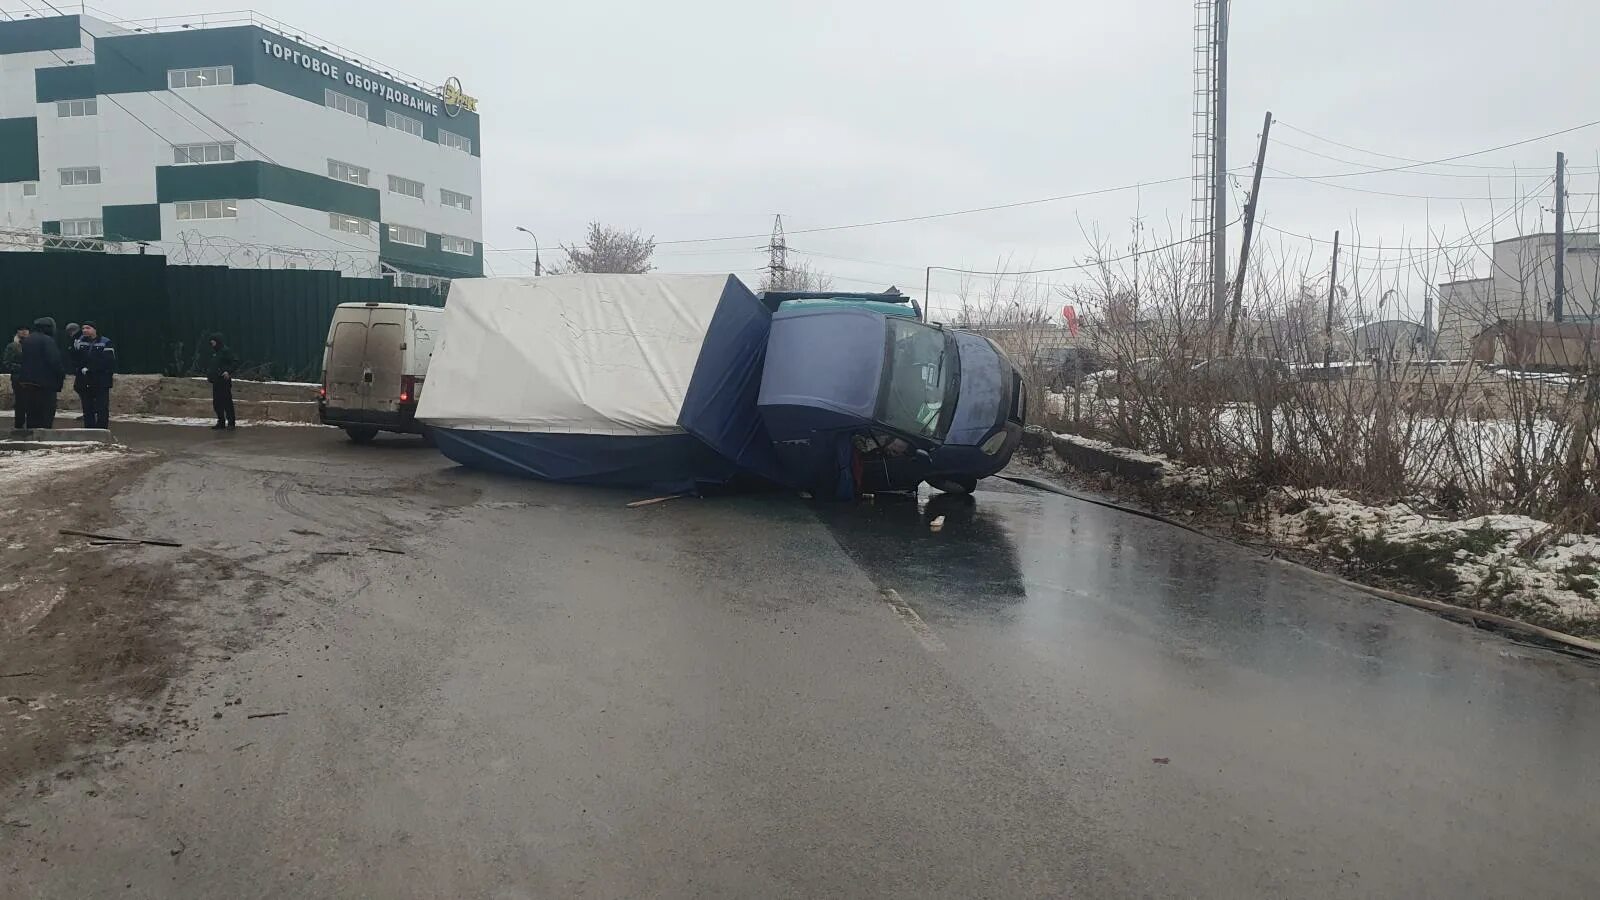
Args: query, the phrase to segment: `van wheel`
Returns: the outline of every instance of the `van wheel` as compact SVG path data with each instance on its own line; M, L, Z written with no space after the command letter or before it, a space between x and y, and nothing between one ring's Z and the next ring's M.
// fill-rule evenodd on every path
M927 479L927 483L936 490L950 494L970 495L976 491L977 478L969 476L964 477L956 476L935 476Z
M347 427L345 430L349 438L353 443L360 444L365 444L370 442L375 438L378 433L378 429L370 427Z

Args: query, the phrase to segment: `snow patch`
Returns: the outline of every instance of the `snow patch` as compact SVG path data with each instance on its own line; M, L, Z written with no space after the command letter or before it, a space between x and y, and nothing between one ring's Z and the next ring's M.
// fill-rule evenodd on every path
M11 494L30 487L40 479L62 473L96 466L126 457L129 451L108 449L102 444L68 443L56 449L0 453L0 492Z

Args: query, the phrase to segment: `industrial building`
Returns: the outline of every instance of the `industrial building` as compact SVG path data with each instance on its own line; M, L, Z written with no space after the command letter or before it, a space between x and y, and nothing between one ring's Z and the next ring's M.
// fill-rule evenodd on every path
M449 278L482 275L481 139L476 103L452 78L437 87L258 14L116 23L81 14L0 20L0 249L66 249L163 253L170 263L259 268L331 269L355 277L386 276L403 286L436 286Z
M1438 337L1433 356L1441 359L1467 359L1472 355L1474 338L1501 321L1555 322L1556 236L1548 233L1500 240L1493 245L1490 276L1448 282L1438 286ZM1566 235L1565 285L1562 321L1590 323L1597 319L1596 299L1600 294L1600 233L1589 232Z

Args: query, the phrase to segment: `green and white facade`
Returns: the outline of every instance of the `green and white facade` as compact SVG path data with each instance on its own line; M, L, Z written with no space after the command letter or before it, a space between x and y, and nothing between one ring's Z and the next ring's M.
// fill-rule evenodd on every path
M352 60L320 43L253 21L246 24L139 31L82 15L0 21L0 223L9 235L38 233L40 247L59 246L75 238L102 237L111 252L160 252L176 263L248 267L336 269L352 276L392 275L403 285L483 274L479 115L453 95Z

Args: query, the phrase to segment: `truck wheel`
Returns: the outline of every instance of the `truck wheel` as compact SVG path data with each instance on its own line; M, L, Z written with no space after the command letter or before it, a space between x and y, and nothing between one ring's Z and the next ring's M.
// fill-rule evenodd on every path
M358 427L353 426L344 428L351 442L358 444L365 444L370 442L375 438L378 433L378 429L370 427Z
M976 491L977 478L969 476L934 476L926 480L928 484L936 490L950 494L969 495Z

